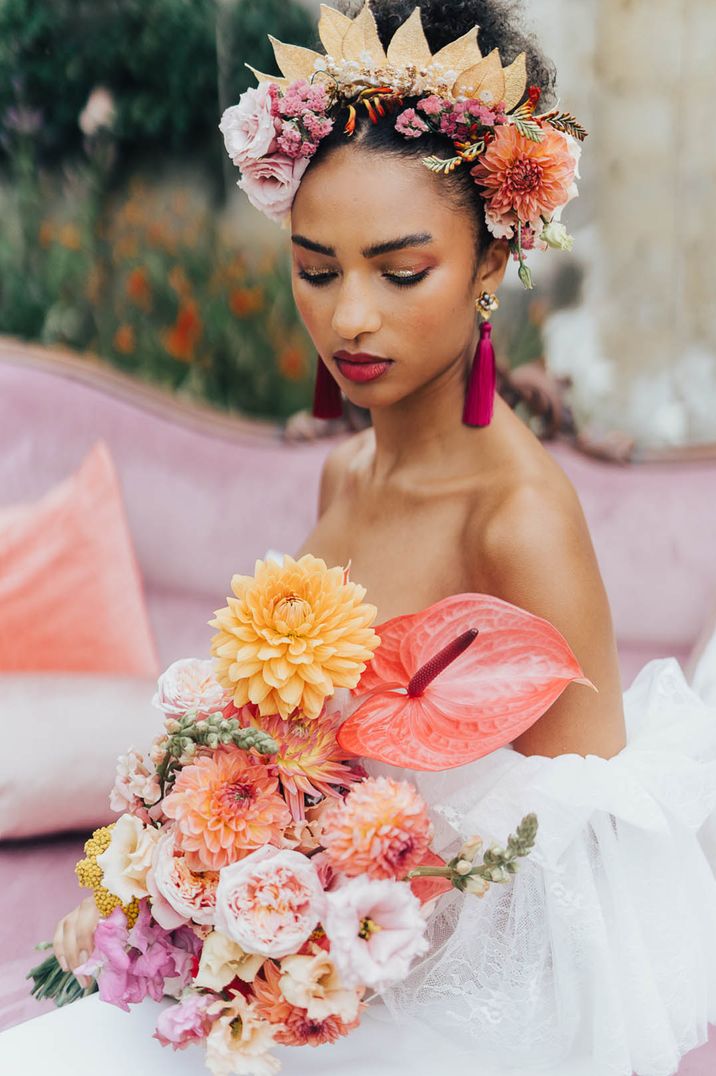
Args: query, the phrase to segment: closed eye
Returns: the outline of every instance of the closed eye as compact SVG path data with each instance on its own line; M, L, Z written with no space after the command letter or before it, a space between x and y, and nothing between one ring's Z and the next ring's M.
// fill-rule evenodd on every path
M430 272L429 268L416 273L384 273L383 276L390 282L400 287L411 286L417 284L427 277ZM314 272L299 269L298 276L302 279L317 287L325 285L336 278L338 274L332 271Z

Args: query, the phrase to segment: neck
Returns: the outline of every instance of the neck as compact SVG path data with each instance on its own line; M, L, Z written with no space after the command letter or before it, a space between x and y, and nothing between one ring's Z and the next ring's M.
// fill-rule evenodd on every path
M477 344L478 334L477 328L468 348L435 378L395 404L371 411L375 439L374 478L388 480L398 475L428 479L433 475L458 474L462 466L473 467L474 449L479 439L486 466L493 454L495 435L494 422L483 428L467 427L462 422L462 417L467 379ZM495 420L498 416L500 400L495 398Z

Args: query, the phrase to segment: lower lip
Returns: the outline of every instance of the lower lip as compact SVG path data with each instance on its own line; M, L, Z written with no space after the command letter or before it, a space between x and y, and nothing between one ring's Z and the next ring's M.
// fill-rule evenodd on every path
M391 364L391 361L377 362L373 363L367 362L359 363L341 359L334 359L340 372L345 378L354 382L358 382L363 383L373 381L382 376L387 370Z

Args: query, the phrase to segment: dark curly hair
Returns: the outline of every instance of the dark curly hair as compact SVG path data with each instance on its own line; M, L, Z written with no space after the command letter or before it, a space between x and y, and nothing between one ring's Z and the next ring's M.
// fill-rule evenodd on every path
M522 28L522 0L422 0L420 7L423 28L432 54L478 25L478 43L484 56L497 47L503 67L512 62L521 52L525 52L528 85L536 85L541 91L540 112L554 105L556 72L553 62L546 58L534 36ZM452 150L452 145L446 136L430 133L415 139L407 139L396 132L390 114L381 122L373 124L364 110L359 110L355 132L350 141L343 131L344 124L339 117L331 134L322 140L311 165L317 165L332 152L349 141L359 145L362 150L416 159L433 154L446 157L446 149ZM475 273L479 265L481 255L492 240L484 219L484 202L469 169L458 168L449 176L435 176L442 192L455 208L468 212L473 226L476 253ZM371 0L370 5L382 44L386 49L397 28L403 24L417 5L413 0ZM362 0L337 0L331 5L354 18L363 6ZM405 98L405 107L414 106L416 98Z

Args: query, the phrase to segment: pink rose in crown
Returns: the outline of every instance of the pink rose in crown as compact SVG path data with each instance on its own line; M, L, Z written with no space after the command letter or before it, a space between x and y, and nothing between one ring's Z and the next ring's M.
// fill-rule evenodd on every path
M274 221L281 222L290 210L301 179L310 161L304 157L293 159L283 154L276 153L257 161L249 161L242 167L242 177L237 184L246 194L251 204Z
M201 659L189 658L175 661L160 677L157 684L157 690L153 698L153 705L164 712L167 716L181 717L192 712L199 718L223 711L231 700L216 679L215 672L215 662L211 659Z
M270 957L280 957L297 952L312 933L323 913L325 899L320 879L310 860L294 851L266 845L243 859L221 869L216 898L215 926L249 953L255 953Z
M219 127L223 135L226 149L234 164L243 169L249 161L255 161L267 154L273 149L277 131L277 122L272 110L275 90L270 83L264 82L257 87L247 89L241 96L238 103L224 111Z

